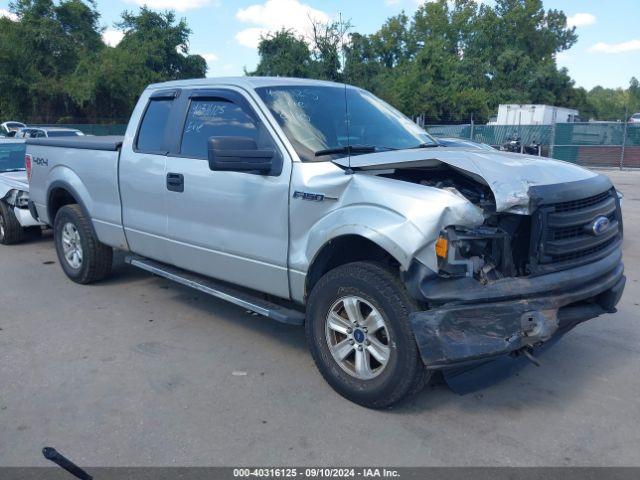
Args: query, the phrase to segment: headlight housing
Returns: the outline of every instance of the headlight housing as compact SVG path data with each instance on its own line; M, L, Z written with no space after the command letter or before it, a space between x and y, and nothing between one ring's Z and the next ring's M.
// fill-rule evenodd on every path
M497 227L481 226L472 228L456 226L450 226L442 231L436 243L436 254L438 258L438 267L441 275L456 277L464 276L477 278L484 281L513 275L513 262L510 236L503 230Z
M18 208L28 208L29 195L28 192L23 191L19 191L16 196L15 201L15 206Z

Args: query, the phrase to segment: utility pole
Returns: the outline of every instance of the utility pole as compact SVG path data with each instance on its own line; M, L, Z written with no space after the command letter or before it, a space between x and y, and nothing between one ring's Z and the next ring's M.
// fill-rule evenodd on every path
M474 141L474 120L473 113L471 113L471 119L470 117L471 123L471 127L470 140Z
M623 136L621 149L620 162L619 168L622 170L624 165L624 157L625 153L626 139L628 132L628 108L629 107L625 106L625 114L624 121Z

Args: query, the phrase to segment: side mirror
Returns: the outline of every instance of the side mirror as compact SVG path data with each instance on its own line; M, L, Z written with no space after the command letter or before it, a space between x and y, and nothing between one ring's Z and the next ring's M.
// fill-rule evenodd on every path
M264 174L269 173L272 169L275 152L273 149L258 149L256 143L253 139L246 137L211 137L208 141L208 158L210 170L217 171L258 172Z

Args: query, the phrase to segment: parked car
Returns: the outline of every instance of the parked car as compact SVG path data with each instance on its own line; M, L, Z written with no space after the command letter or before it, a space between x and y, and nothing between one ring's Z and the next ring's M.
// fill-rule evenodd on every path
M25 157L25 146L24 141L9 139L0 139L0 243L5 245L17 243L23 239L26 232L30 230L36 232L40 230L43 224L35 220L28 209L29 189L24 161Z
M520 137L514 136L507 139L507 140L504 144L500 146L500 150L515 153L521 153L540 156L541 154L541 149L542 145L535 140L530 144L526 145L522 145Z
M69 279L81 284L95 283L111 274L113 249L126 250L130 264L282 322L304 325L308 344L319 371L336 391L353 401L371 408L387 407L421 388L432 372L489 360L532 357L535 349L584 321L614 310L626 283L621 260L622 217L616 192L608 177L565 162L517 154L442 147L412 121L370 93L344 84L297 79L247 77L170 82L148 86L137 103L124 137L101 137L28 139L26 162L30 172L33 213L52 228L60 264Z
M640 123L640 113L635 113L629 118L628 122L631 123Z
M67 137L84 136L84 133L77 129L56 127L26 127L18 131L15 135L16 138L48 138Z
M437 140L440 145L445 147L466 148L476 149L488 151L495 151L495 149L490 145L483 143L470 140L453 137L436 137Z
M20 122L12 121L8 121L0 124L0 134L6 137L12 137L21 129L26 127L26 125Z

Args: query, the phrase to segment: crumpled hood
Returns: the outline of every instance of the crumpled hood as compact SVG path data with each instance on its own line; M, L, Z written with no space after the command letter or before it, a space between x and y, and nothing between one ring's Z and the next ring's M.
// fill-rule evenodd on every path
M5 194L9 190L13 189L17 189L28 192L29 190L29 185L27 177L26 171L16 171L14 172L8 172L0 173L0 194Z
M497 211L509 211L525 214L531 211L529 188L533 186L548 185L579 181L598 176L596 173L569 163L545 158L497 151L494 152L459 148L436 147L432 148L392 151L352 156L350 160L346 157L333 162L339 165L363 170L395 168L393 169L436 166L441 163L446 164L468 174L471 177L488 185L495 197Z

